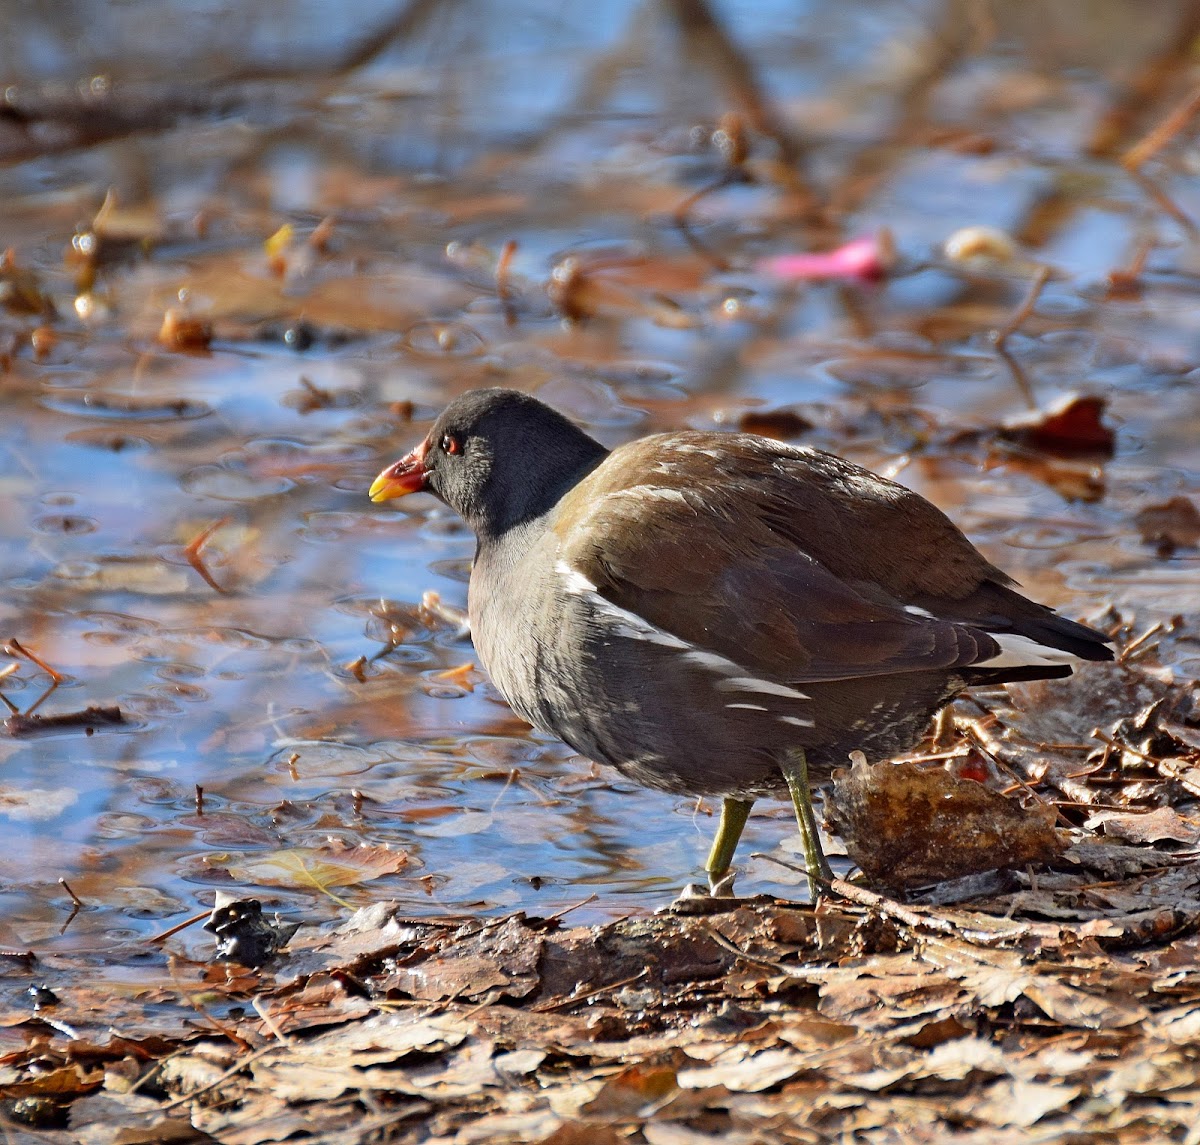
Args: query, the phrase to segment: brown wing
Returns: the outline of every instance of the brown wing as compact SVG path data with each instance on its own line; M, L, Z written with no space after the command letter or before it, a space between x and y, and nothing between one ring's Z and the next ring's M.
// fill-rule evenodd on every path
M908 600L969 597L984 581L1004 579L941 512L900 485L867 478L862 470L828 454L793 449L747 436L699 434L659 435L633 443L576 487L560 505L558 535L561 559L608 600L668 634L790 684L973 665L997 655L1000 647L984 630L934 617Z

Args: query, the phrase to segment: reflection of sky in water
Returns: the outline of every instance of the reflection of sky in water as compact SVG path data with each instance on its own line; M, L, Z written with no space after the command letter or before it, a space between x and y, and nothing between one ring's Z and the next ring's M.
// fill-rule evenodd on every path
M1146 218L1127 209L1131 188L1107 167L1062 207L1038 254L1059 268L1034 322L1009 342L1040 396L1089 386L1111 394L1122 452L1104 471L1108 495L1093 505L1065 500L1038 477L962 449L945 461L927 426L987 426L1021 409L1020 396L984 336L1019 300L1023 282L973 283L926 263L951 226L984 221L1020 230L1061 183L1062 146L1037 161L917 148L897 155L883 182L847 214L845 234L891 226L909 269L872 291L815 288L790 296L755 275L755 258L805 241L772 187L730 188L697 206L698 230L735 264L673 294L696 323L671 330L632 314L564 332L542 292L552 259L568 249L612 247L677 263L693 258L667 214L713 172L711 158L688 153L687 128L726 109L657 6L443 5L437 19L311 111L285 87L274 110L0 169L0 239L42 272L64 315L72 303L60 250L111 183L130 201L153 191L175 234L156 257L115 264L101 279L116 318L89 331L62 319L63 338L44 363L30 359L24 325L0 420L0 635L16 634L71 678L40 711L117 703L138 722L122 730L0 742L0 919L12 942L97 946L113 936L150 933L207 903L239 859L339 840L408 850L404 872L336 892L355 904L397 896L416 914L520 906L546 914L597 893L580 920L658 905L701 865L714 824L710 806L634 789L521 726L480 679L452 673L473 656L448 623L419 613L424 591L463 608L472 538L429 498L371 507L363 492L377 468L416 440L447 395L482 383L536 386L612 444L651 428L733 422L741 409L799 403L815 423L812 440L872 465L900 464L900 477L944 506L1034 593L1082 612L1115 598L1140 610L1196 610L1195 554L1160 563L1139 542L1129 517L1144 502L1198 490L1195 301L1172 223L1153 218L1164 243L1150 258L1160 283L1139 302L1102 304L1096 283L1128 257ZM832 181L864 143L886 133L904 45L918 26L911 5L725 4L769 91L811 132L815 171ZM227 36L195 73L223 74L238 57L319 59L390 10L356 3L332 29L327 5L296 6L286 26L209 4L170 24L152 4L78 5L94 59L74 57L29 10L15 21L23 78L118 67L129 23L146 21L130 71L151 75L193 19ZM261 245L287 212L304 231L330 210L339 216L334 261L284 288L268 277ZM222 312L211 357L158 352L152 336L178 285L199 280ZM752 851L788 858L795 831L783 804L762 803L739 853L744 889L796 893L795 881ZM957 83L943 110L967 120L1011 60L1003 37ZM492 294L490 257L514 237L522 321L508 328ZM253 886L269 905L317 918L341 909L311 888ZM302 312L317 331L350 333L299 355L281 346L277 330ZM626 46L628 68L595 105L573 104L589 75ZM183 561L183 545L224 517L207 550L218 596ZM440 355L428 324L401 341L416 321L465 323L461 353ZM999 137L1045 138L1046 120L1034 105L1000 124ZM1055 91L1057 115L1083 101L1097 78L1081 67ZM61 940L63 876L90 906ZM26 666L0 687L20 706L37 693ZM207 239L187 228L200 205L218 208ZM726 295L743 300L755 320L719 317ZM313 389L342 397L303 413ZM1178 195L1196 198L1194 177L1176 177ZM871 60L876 89L854 86ZM220 288L236 272L237 307Z

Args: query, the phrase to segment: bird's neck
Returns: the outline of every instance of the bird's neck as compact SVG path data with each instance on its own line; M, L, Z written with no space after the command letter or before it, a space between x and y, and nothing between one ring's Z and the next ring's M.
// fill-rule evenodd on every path
M609 451L582 432L576 437L540 452L527 455L519 467L511 462L493 472L487 501L488 509L469 521L479 541L481 549L503 541L506 545L517 541L529 532L529 526L550 512L563 497L603 461Z

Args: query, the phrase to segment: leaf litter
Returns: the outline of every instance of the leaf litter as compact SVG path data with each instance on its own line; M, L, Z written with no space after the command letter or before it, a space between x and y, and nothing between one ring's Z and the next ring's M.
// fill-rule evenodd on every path
M412 918L396 903L378 902L335 924L299 926L253 971L174 958L175 979L197 1007L196 1022L137 1023L135 994L110 1020L92 1013L87 987L55 988L53 1003L5 1013L0 1027L27 1031L31 1042L0 1057L8 1096L50 1100L88 1140L281 1141L297 1131L357 1142L381 1131L394 1141L501 1142L756 1140L772 1124L789 1140L930 1141L939 1131L985 1142L1010 1131L1049 1141L1098 1134L1123 1142L1190 1133L1200 1072L1192 1047L1200 1032L1200 872L1192 860L1198 798L1157 765L1200 765L1200 729L1193 691L1165 681L1153 656L1114 668L1127 685L1109 698L1114 718L1084 743L1035 741L1040 724L1017 707L994 707L982 739L969 703L957 705L950 748L890 769L876 789L864 763L840 777L831 805L867 865L871 800L969 800L962 814L980 833L1007 832L1006 851L987 841L969 875L955 847L940 872L917 824L913 863L878 866L889 895L838 879L816 906L750 898L705 915L670 914L573 927L568 915ZM385 857L345 846L303 863L303 875L328 883L370 877ZM1016 794L1000 795L996 781L956 778L945 762L982 749ZM1105 804L1129 809L1089 811L1077 786L1062 790L1083 763L1113 778L1102 789ZM30 958L28 977L51 982L64 973ZM289 879L293 860L265 855ZM1025 827L1037 841L1026 856L1018 839ZM901 849L884 838L879 852L891 862ZM1016 797L1033 807L1022 820Z

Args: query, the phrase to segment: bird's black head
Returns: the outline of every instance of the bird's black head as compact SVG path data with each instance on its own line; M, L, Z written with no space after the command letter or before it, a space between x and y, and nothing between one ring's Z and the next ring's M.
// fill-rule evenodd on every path
M468 391L449 405L438 418L426 439L405 457L382 472L370 488L371 500L382 501L420 490L432 492L461 515L481 539L496 538L513 526L542 514L604 458L606 450L558 412L527 394L505 388Z

